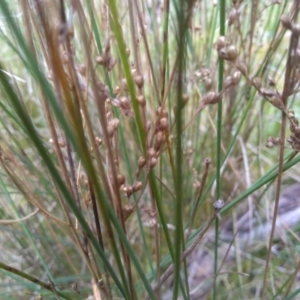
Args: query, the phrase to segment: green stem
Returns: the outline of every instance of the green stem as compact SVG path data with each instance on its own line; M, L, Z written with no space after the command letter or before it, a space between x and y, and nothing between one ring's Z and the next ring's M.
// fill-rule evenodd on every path
M220 199L221 191L221 167L222 163L221 156L222 127L222 100L218 104L217 130L217 147L216 170L216 200ZM214 271L215 277L214 275L213 295L213 299L216 299L217 293L216 281L218 269L218 254L219 224L219 220L217 217L215 224L215 236L214 259ZM219 3L220 25L220 36L225 36L225 0L220 0ZM219 78L218 87L218 91L221 92L223 88L224 66L224 60L220 58L218 71L219 73L218 80Z
M37 285L45 289L54 293L67 300L69 300L74 299L74 295L71 297L66 296L65 294L59 291L55 290L54 289L51 284L47 284L32 276L13 267L7 265L1 262L0 263L0 269L2 269L21 277L27 280L32 282ZM79 299L79 297L76 297L76 299Z

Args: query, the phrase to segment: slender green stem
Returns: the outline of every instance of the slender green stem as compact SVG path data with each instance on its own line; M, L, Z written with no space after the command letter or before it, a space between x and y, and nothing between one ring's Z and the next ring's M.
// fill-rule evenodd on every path
M144 129L140 112L138 102L137 103L135 88L133 78L130 69L128 58L126 52L126 48L124 42L122 30L119 21L117 6L115 0L112 0L108 2L110 9L112 17L112 23L115 36L117 41L120 54L125 75L127 82L127 84L131 99L137 127L142 148L143 152L146 153L146 142Z
M164 99L165 89L166 72L168 55L168 40L169 20L169 10L170 2L171 1L168 0L164 1L164 14L163 33L163 41L162 39L163 45L163 53L161 71L161 92L160 97L161 95L161 101L160 99L159 104Z
M53 284L47 284L32 276L28 274L13 267L7 265L1 262L0 263L0 269L2 269L21 277L29 281L30 281L39 286L58 295L64 299L69 300L76 299L80 299L80 297L74 294L71 298L71 296L68 296L61 292L53 289Z
M183 87L183 81L185 72L186 38L186 29L184 9L182 2L177 12L178 26L178 55L179 59L178 66L178 74L177 97L177 103L176 101L177 108L175 113L176 115L176 137L177 135L176 144L176 156L175 160L176 168L175 181L175 185L176 199L174 205L175 214L174 223L176 228L175 233L174 239L175 245L174 268L174 276L173 299L174 300L178 299L178 290L180 279L181 262L180 261L182 245L183 230L182 217L182 207L183 203L182 194L182 130L183 126L182 113L183 101L182 103Z
M221 157L222 128L222 100L218 104L217 132L217 142L216 165L216 200L220 199L221 193L221 166L222 162ZM217 290L216 283L218 268L218 253L219 231L219 220L217 217L215 224L215 237L214 260L214 271L215 277L214 275L213 295L213 299L217 299ZM226 14L225 8L226 8L225 4L225 0L220 0L219 3L220 27L220 36L225 36L225 12ZM221 92L223 88L224 68L224 60L220 58L219 63L218 73L219 71L218 80L218 91Z

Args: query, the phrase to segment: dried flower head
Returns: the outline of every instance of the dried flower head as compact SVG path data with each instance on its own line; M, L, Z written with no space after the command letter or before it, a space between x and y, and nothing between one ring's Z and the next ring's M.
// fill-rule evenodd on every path
M217 212L221 210L223 208L224 204L224 200L220 199L216 201L213 205L215 209Z
M114 89L114 94L116 97L117 93L118 95L121 90L119 86L116 86Z
M168 111L166 109L162 109L161 113L161 117L163 118L167 118L168 120Z
M146 101L144 96L143 95L139 95L137 98L137 100L139 104L141 107L145 107L146 105Z
M134 206L130 205L125 205L123 208L123 212L124 220L126 221L132 213L134 210Z
M252 83L254 87L258 90L260 90L262 86L262 79L258 77L256 77L252 79Z
M84 64L80 64L78 67L78 70L81 75L86 76L87 69L85 65Z
M248 74L247 73L247 68L245 64L239 60L236 62L236 66L237 70L238 70L244 75Z
M168 119L164 117L162 118L161 118L159 122L160 126L161 129L163 130L167 130L168 128Z
M233 45L229 45L228 47L224 47L219 49L218 52L219 57L224 59L228 61L234 61L236 60L238 56L238 52L235 46Z
M228 25L229 26L233 25L235 21L239 20L238 19L238 15L239 16L238 12L234 7L230 12L229 14Z
M195 190L199 190L201 186L201 184L199 180L197 180L193 183L193 187Z
M266 143L266 147L268 148L272 148L276 146L283 146L283 143L280 137L276 137L276 138L269 136Z
M144 84L144 80L142 75L136 74L134 77L134 81L138 88L140 89L142 88Z
M140 169L144 167L146 164L146 159L145 158L141 156L138 160L138 166Z
M103 141L102 140L101 138L97 137L96 136L95 141L97 147L101 146Z
M217 51L219 51L221 49L226 47L226 43L225 36L222 36L218 37L218 38L215 45L216 45Z
M152 168L155 167L157 164L157 158L155 157L151 157L149 165L151 169Z
M122 86L123 90L128 91L128 88L127 81L124 77L122 80Z
M276 85L275 81L274 80L271 76L268 76L268 83L270 87L275 87Z
M123 188L123 190L128 198L133 194L133 190L132 186L127 186Z
M182 101L184 105L185 104L189 101L189 97L188 94L184 94L182 97Z
M153 157L156 156L156 152L154 148L150 148L148 151L148 155L149 157Z
M210 91L212 87L212 79L210 78L206 78L205 81L205 89L206 91Z
M134 115L132 111L130 98L128 97L121 97L120 99L116 98L112 99L111 104L112 102L112 105L121 109L122 113L126 116L128 116L133 117Z
M290 16L285 15L280 18L281 23L285 29L291 30L292 28L292 22L290 18L288 17Z
M296 24L292 24L292 32L295 37L299 37L300 33L300 24L298 23L294 23Z
M133 186L133 191L135 192L139 191L142 187L142 182L138 181L136 181Z
M231 86L233 85L233 80L232 76L227 76L224 81L224 88L227 89Z
M232 61L233 61L238 57L238 53L237 49L234 45L230 45L227 49L227 60Z
M125 176L121 174L117 174L117 182L119 187L121 187L125 182Z
M239 71L235 71L232 76L232 78L233 84L234 84L236 85L240 80L242 73Z
M222 94L214 92L207 92L209 93L205 94L202 100L202 102L206 105L212 104L216 104L222 100Z
M283 105L282 101L280 97L277 96L279 95L273 95L273 96L269 98L269 102L275 107L281 109L283 108Z

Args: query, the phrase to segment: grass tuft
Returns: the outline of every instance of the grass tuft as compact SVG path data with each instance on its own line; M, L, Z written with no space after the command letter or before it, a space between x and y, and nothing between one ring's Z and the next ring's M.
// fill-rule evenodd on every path
M167 1L72 0L11 1L1 0L0 5L0 38L1 44L0 75L0 241L3 246L0 258L0 299L219 299L232 298L291 299L299 294L297 282L299 268L296 224L299 220L297 188L290 183L300 180L296 166L300 147L299 110L296 104L299 91L299 48L300 26L298 22L299 1ZM290 186L290 193L280 191L283 185ZM279 250L273 254L275 245Z

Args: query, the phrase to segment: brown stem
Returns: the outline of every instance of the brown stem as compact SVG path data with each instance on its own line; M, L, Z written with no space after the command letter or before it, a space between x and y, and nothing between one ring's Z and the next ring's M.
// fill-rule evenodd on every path
M188 229L187 237L187 241L190 234L193 224L198 206L204 190L204 188L208 174L209 168L211 161L210 159L206 158L204 161L205 165L205 169L201 184L199 193L197 197L193 212L191 219L190 225Z
M295 82L293 77L295 72L293 64L293 51L296 52L296 50L299 38L299 34L292 31L288 54L285 76L284 86L281 100L283 105L282 117L281 126L281 139L284 144L285 139L286 121L287 118L285 113L288 97L291 92L294 88L291 83ZM270 261L271 253L272 243L274 236L276 225L276 221L278 212L280 193L281 184L283 169L284 147L280 147L279 158L278 174L276 192L275 204L273 216L271 232L270 236L265 268L264 275L262 293L262 297L264 297L266 286L268 269ZM294 9L294 13L292 21L296 22L299 11L300 0L295 0L293 4Z
M92 206L95 222L96 228L96 232L99 244L103 251L104 251L104 246L99 217L97 205L95 195L93 190L91 181L89 179L88 183L88 187L91 200L92 204ZM109 275L106 269L105 268L106 285L108 288L109 299L112 299L111 290L109 279Z
M181 256L180 261L181 262L187 258L193 251L201 240L217 216L216 211L210 218L209 220L197 237L196 237L191 245L183 252ZM162 275L159 280L157 284L152 288L155 293L174 271L174 264L171 264L167 269ZM149 300L149 296L145 296L145 300Z

